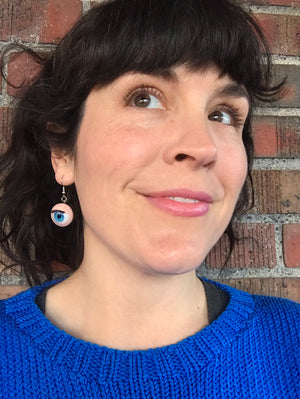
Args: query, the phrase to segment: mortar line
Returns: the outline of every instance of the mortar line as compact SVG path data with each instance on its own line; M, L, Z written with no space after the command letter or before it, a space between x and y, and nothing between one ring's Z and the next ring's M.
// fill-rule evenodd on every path
M270 116L289 117L300 117L300 108L296 107L255 107L253 111L253 115L256 116Z
M85 0L81 0L82 2L82 15L89 11L91 8L91 6L90 1Z
M244 9L248 10L254 14L267 14L278 15L295 16L299 16L300 14L300 9L296 7L290 6L282 6L270 5L266 6L252 5L246 5L245 4Z
M274 54L271 56L272 62L275 65L292 65L299 66L300 64L300 57L292 55L284 55Z
M265 224L278 224L276 223L285 224L296 224L300 223L300 214L246 214L242 216L241 216L238 221L234 222L238 224L243 223Z
M250 268L230 269L225 267L224 269L215 269L207 268L204 264L197 269L197 275L208 278L213 280L218 279L235 279L258 278L300 278L300 268L296 268L292 269L275 267L273 268L269 268L265 267L261 268Z
M291 170L296 171L300 170L300 159L294 158L296 159L284 158L255 158L254 160L252 169L255 170L282 170L280 171Z

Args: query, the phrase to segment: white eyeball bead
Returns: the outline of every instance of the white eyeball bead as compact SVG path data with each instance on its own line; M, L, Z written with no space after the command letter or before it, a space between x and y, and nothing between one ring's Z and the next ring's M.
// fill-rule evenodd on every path
M69 225L73 220L73 212L70 206L64 203L59 203L54 206L53 207L51 211L51 218L53 222L53 223L60 227L65 227Z

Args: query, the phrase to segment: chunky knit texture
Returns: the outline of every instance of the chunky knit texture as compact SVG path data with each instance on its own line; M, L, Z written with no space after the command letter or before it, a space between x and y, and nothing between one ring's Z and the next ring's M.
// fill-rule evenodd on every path
M300 372L299 368L300 356L299 344L300 320L300 305L283 299L251 295L223 285L218 285L230 295L230 301L225 311L210 325L198 333L175 344L159 348L140 351L122 351L96 345L76 339L55 327L44 316L35 303L35 297L46 285L41 285L0 303L0 320L1 324L0 337L0 398L45 399L66 398L119 398L155 398L159 399L168 398L188 399L205 398L224 398L295 399L300 398Z

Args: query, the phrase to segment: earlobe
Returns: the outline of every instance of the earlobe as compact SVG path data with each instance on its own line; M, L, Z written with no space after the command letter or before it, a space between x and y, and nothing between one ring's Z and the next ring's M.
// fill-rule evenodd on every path
M53 169L55 174L55 178L58 184L63 184L61 185L67 186L74 183L74 161L73 157L68 154L66 154L62 155L62 154L52 150L51 155L51 161Z

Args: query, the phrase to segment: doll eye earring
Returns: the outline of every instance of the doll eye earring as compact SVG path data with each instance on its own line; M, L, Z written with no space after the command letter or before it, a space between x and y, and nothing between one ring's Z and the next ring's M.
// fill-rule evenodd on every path
M65 227L69 225L73 220L73 212L72 208L68 205L66 204L67 200L67 198L66 191L64 186L62 186L62 190L61 203L56 203L51 210L51 218L54 224L55 224L60 227Z

